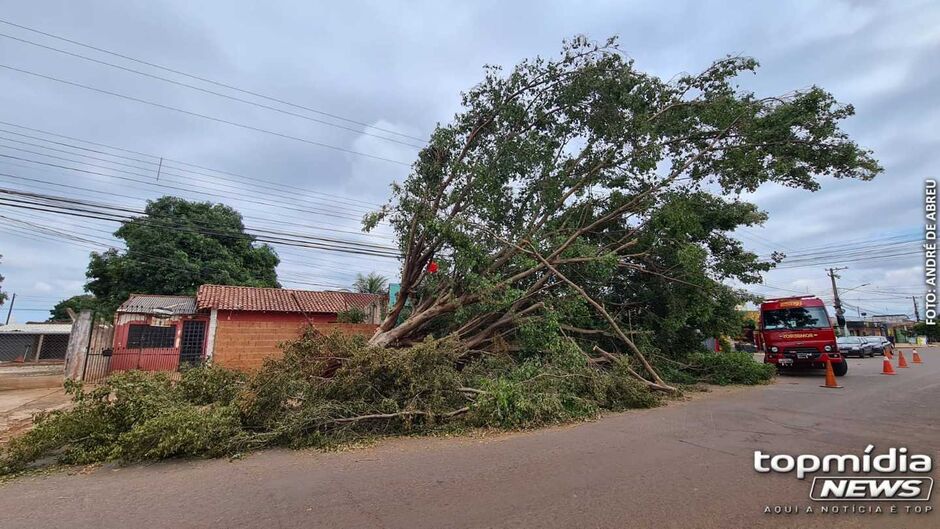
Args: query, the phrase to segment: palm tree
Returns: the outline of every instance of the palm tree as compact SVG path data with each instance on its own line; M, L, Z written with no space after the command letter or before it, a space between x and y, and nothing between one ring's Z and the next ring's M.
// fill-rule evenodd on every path
M375 272L372 272L367 275L358 274L353 286L356 291L361 293L384 294L387 290L388 279L385 277Z

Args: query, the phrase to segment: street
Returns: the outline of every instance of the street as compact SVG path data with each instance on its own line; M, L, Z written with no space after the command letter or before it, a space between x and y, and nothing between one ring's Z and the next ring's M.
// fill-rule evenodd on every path
M921 349L925 364L899 370L898 376L881 376L882 358L851 359L849 374L839 380L845 389L824 389L819 374L784 376L768 387L721 389L661 408L605 416L599 421L520 433L452 438L399 439L333 453L277 450L249 455L242 460L183 461L131 467L103 467L86 474L25 477L0 487L0 509L3 528L212 527L386 527L391 528L502 527L937 527L940 513L918 514L891 514L764 514L765 506L808 505L809 480L800 481L791 474L758 474L751 465L755 448L771 453L859 454L869 442L882 449L895 445L935 457L940 446L940 349Z

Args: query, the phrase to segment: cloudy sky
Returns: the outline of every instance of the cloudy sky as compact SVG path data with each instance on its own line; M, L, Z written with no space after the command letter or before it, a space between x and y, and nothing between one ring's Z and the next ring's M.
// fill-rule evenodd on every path
M366 236L355 234L361 214L386 200L389 182L405 178L421 139L459 110L459 93L479 81L484 63L510 66L527 57L556 54L563 39L582 33L599 40L614 34L640 68L668 79L677 73L698 71L727 53L755 56L763 66L746 84L764 96L817 84L855 106L858 114L844 125L847 131L881 160L886 172L873 182L826 180L816 194L770 186L749 197L771 214L767 225L738 233L747 246L763 256L777 249L791 256L752 291L768 296L804 292L832 297L824 267L846 266L839 283L846 291L849 313L913 313L912 295L922 292L922 261L917 242L922 235L922 183L940 168L940 5L928 2L821 1L763 2L431 2L353 2L23 1L0 0L0 89L0 187L141 208L147 200L166 194L227 203L244 213L247 225L389 247L393 242L385 231ZM0 270L4 290L17 294L15 321L41 320L55 301L82 292L88 252L119 244L109 235L117 226L107 222L0 206ZM285 287L336 288L348 286L356 272L378 271L394 278L397 268L395 260L278 245L283 261L278 273ZM280 109L269 110L88 60L102 61ZM281 100L262 98L151 66L157 65ZM122 58L81 44L121 54Z

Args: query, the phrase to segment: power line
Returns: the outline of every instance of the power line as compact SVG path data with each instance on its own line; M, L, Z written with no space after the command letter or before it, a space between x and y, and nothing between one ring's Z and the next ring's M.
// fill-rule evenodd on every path
M194 185L189 182L180 182L176 180L164 179L167 183L186 183L189 187L183 188L153 181L128 178L31 159L4 154L0 154L1 157L68 170L116 178L145 185L181 191L196 190L205 195L226 198L231 198L261 205L283 208L301 212L348 220L361 220L360 217L338 214L327 210L307 208L299 208L284 202L273 202L254 199L252 195L229 191L227 195L208 187ZM148 179L148 175L131 171L105 166L98 164L6 145L0 143L0 147L25 153L37 155L57 160L79 163L83 165ZM173 173L164 172L165 176L187 177ZM107 162L117 164L119 162Z
M398 144L418 149L422 148L422 145L417 145L350 127L315 118L294 112L285 110L215 91L152 74L142 71L86 56L58 48L38 43L6 34L0 32L0 36L22 43L38 47L98 64L114 68L179 86L188 88L219 97L292 116L333 127L377 138Z
M278 248L277 251L281 266L288 269L291 264L303 269L308 269L312 266L318 269L324 269L348 275L352 265L349 261L341 263L318 256L311 261L306 255L291 252L289 248ZM56 230L84 237L101 237L87 233L89 231L106 234L109 238L113 237L113 230L98 229L88 226L83 226L84 232L74 227L70 231L60 227ZM43 221L49 220L38 212L29 212L22 210L17 210L18 215L22 218ZM96 239L105 247L121 249L122 243L116 239L101 243L100 239ZM295 261L289 256L302 257L304 261ZM376 269L375 263L369 262L368 268ZM47 226L36 225L41 227L52 228ZM363 259L357 256L352 259Z
M0 68L24 74L99 93L188 115L253 131L267 134L341 152L365 157L408 167L412 164L392 159L353 150L275 131L222 118L188 110L92 86L4 64L0 64Z
M916 235L902 235L896 236L874 239L861 243L847 243L833 244L828 246L822 250L802 250L786 255L786 259L800 260L823 256L849 254L862 252L880 248L908 244L920 241ZM770 256L762 256L766 259Z
M104 242L85 239L70 234L64 230L59 230L29 222L25 222L0 215L0 219L28 225L42 232L52 232L50 233L36 233L13 226L7 226L22 236L33 240L40 239L55 241L62 239L77 246L94 251L97 247L114 248L114 245ZM341 289L346 287L342 285L312 281L308 275L291 273L285 274L279 273L278 278L290 283L301 283L309 285ZM153 261L174 264L179 263L162 255L148 253L137 250L133 255L125 254L125 258L134 259L139 261L138 257L143 256L147 262ZM286 262L280 258L281 263ZM210 267L205 264L205 268Z
M813 255L799 256L793 259L784 259L783 263L789 264L825 260L832 258L840 258L853 257L870 254L876 252L901 249L898 247L913 247L921 244L921 241L915 240L909 241L899 241L892 243L883 243L860 247L854 250L835 251Z
M306 269L312 265L318 268L322 268L348 274L350 270L350 263L339 263L318 257L312 261L308 259L299 262L287 257L290 256L301 257L300 254L292 253L286 248L279 248L277 251L281 266L295 264ZM93 235L86 232L90 231L105 234L110 238L114 236L111 230L98 229L88 226L83 226L84 232L74 226L70 231L63 228L53 228L39 224L32 223L35 227L48 229L88 238L96 237L96 241L105 247L118 248L124 244L116 239L102 242L99 235ZM18 211L19 216L27 220L47 221L39 212L28 212Z
M916 234L903 234L877 237L870 237L858 238L853 240L849 240L837 243L804 247L795 251L798 253L813 253L818 250L829 251L835 248L853 248L861 244L871 243L881 241L885 241L908 237L916 236Z
M142 200L138 197L111 192L100 191L88 188L39 179L32 178L0 172L0 178L6 178L25 181L79 191L104 195L110 198L118 197L136 200ZM375 237L385 239L389 238L380 235L342 230L323 227L328 225L312 226L304 224L277 219L268 219L268 218L246 215L245 219L254 220L282 225L288 225L321 231L350 234ZM21 167L28 168L28 166L7 162L0 160L0 163L4 163Z
M172 73L267 100L346 122L355 124L386 133L426 143L426 139L408 135L400 132L382 128L335 114L326 112L267 95L185 72L98 47L6 20L0 19L1 23L75 45L155 68Z
M126 222L132 220L144 222L142 218L135 218L127 214L143 215L143 212L121 207L75 200L47 195L23 192L0 188L0 194L17 196L22 198L0 197L0 204L16 207L116 222ZM220 232L203 228L192 228L159 224L157 227L187 231L197 231L204 234L228 237L236 237L240 236L254 238L259 241L301 246L341 252L356 253L380 257L399 258L397 249L364 243L270 230L259 230L241 235L225 232Z
M839 264L857 262L875 262L898 257L902 257L914 255L918 255L923 253L919 251L903 252L865 257L860 257L852 259L824 259L817 261L803 264L789 265L784 264L775 268L776 270L785 269L804 268L809 267L815 267L821 264Z
M148 172L157 168L142 167L138 165L124 163L106 158L80 153L36 143L0 136L0 141L12 142L22 145L26 145L40 149L81 157ZM39 155L81 163L87 162L66 158L61 158L42 152L36 152L21 148L0 144L6 148ZM340 212L362 215L369 212L364 209L347 209L343 207L339 207L334 203L329 206ZM185 184L194 179L188 174L179 174L164 170L160 170L158 174L162 176L172 176L187 179ZM140 163L158 165L154 162L108 153L102 153L106 156L134 161ZM300 201L296 196L268 189L265 193L288 198L293 201ZM210 178L227 182L233 182L232 180L213 175L205 175ZM72 149L87 150L80 146L70 145ZM185 173L200 174L189 171L181 170ZM0 132L11 132L0 128ZM238 186L234 189L243 189ZM167 168L174 169L172 166Z
M258 177L247 176L215 168L208 167L189 162L173 159L169 157L155 155L80 138L56 133L45 130L4 121L0 121L1 124L49 136L73 141L108 149L150 158L154 160L164 159L165 162L171 162L195 168L222 174L269 186L274 186L291 191L299 191L305 194L320 196L350 204L362 204L371 209L382 205L340 195L332 194L274 182ZM59 145L68 146L72 145L45 138L31 136L11 131L6 132ZM171 168L205 176L215 176L186 169L167 166ZM101 154L116 155L102 151L93 151ZM80 149L91 150L86 147L75 147ZM150 161L149 164L156 164L156 161Z

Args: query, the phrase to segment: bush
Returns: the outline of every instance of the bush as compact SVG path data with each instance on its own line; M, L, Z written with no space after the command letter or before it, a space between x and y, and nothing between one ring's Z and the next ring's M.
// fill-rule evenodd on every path
M182 373L178 388L183 399L194 404L202 405L212 403L231 404L242 388L247 378L243 373L210 365L186 369Z
M366 316L365 312L358 308L353 307L337 314L337 322L342 323L360 324L365 322Z
M198 406L187 404L170 408L152 418L135 425L132 429L120 435L108 459L116 459L126 461L159 459L188 456L210 457L224 455L236 451L236 445L244 438L237 409L230 406Z
M196 367L183 374L184 383L174 384L165 373L131 371L112 375L102 384L87 392L80 383L65 383L74 403L73 408L38 415L32 430L10 441L0 454L0 474L19 470L37 460L54 454L61 463L82 464L101 461L155 459L176 456L209 456L223 454L235 439L228 440L239 430L237 410L209 398L226 398L227 392L207 381L233 380L240 376L229 372L222 374L220 368Z
M557 351L537 358L530 358L518 366L472 380L470 384L484 391L476 400L471 411L471 423L480 426L497 426L507 428L524 428L596 417L603 410L617 411L634 408L646 408L658 405L660 401L646 386L627 372L625 364L618 364L606 371L588 365L586 357L568 344L559 346Z
M698 352L689 356L688 360L691 372L695 374L700 381L721 385L736 384L760 384L770 380L777 374L774 365L756 362L750 353L732 352L715 353L711 352Z
M456 368L456 348L447 340L430 340L405 349L369 347L360 336L323 336L310 332L286 347L283 359L269 361L248 384L238 403L246 427L262 430L272 443L294 446L320 446L363 436L412 432L419 428L432 428L442 419L466 406L468 402L461 390L461 377Z

